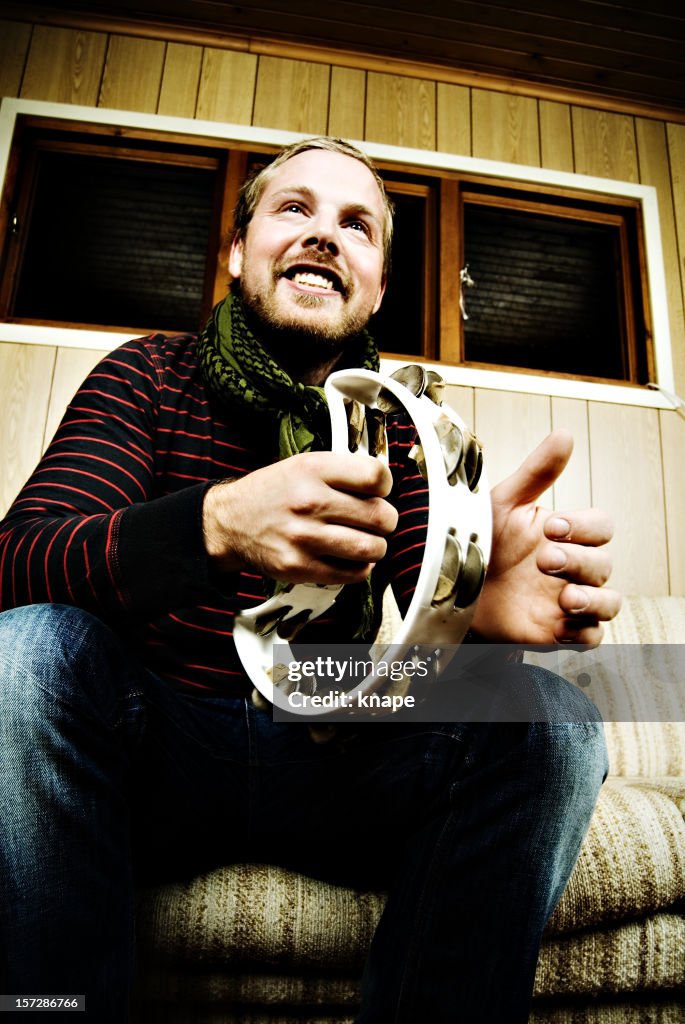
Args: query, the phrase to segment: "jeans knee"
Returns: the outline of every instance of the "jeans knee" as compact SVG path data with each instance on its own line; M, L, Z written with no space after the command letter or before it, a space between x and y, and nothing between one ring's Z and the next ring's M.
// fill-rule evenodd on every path
M525 698L519 700L519 707L524 706L528 712L528 740L530 756L537 763L548 784L554 788L554 781L560 788L571 789L581 801L585 792L587 801L592 805L608 771L608 760L603 723L596 707L583 691L555 673L535 666L522 665L515 668L514 685L518 695L525 694Z
M115 639L106 626L88 612L70 606L55 604L36 604L8 610L0 614L0 667L3 710L6 716L21 710L43 715L48 706L80 704L84 699L107 705L110 673L101 671Z

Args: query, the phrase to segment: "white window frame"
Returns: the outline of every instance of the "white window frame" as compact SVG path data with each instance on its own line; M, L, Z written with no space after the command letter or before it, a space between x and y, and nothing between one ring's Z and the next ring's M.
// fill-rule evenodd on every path
M521 372L513 373L441 363L433 364L450 384L660 408L673 408L674 379L665 272L655 187L530 166L356 140L351 140L374 160L404 165L484 175L514 184L525 182L637 200L641 204L657 380L647 387L593 382ZM260 127L43 101L4 98L0 106L0 192L3 188L17 119L23 115L171 133L202 139L209 137L232 142L261 144L278 147L306 138L306 134ZM127 333L12 323L0 319L0 341L109 350L135 335ZM384 366L389 372L404 361L384 360Z

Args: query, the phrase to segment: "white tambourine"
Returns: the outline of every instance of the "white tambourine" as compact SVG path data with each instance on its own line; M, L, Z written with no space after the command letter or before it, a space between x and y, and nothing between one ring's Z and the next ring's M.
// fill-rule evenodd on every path
M388 684L387 664L410 656L408 652L422 644L436 649L460 644L469 628L484 581L491 545L491 506L480 444L453 409L441 401L444 383L436 372L411 364L387 378L366 369L341 370L330 375L325 385L332 426L332 450L340 452L360 451L382 458L388 457L384 418L404 408L416 428L417 440L409 454L428 483L427 527L421 568L409 608L391 643L371 648L372 670L346 692L349 698L382 691ZM278 668L293 662L289 646L303 626L330 609L343 586L292 584L267 601L236 616L233 638L243 665L261 698L290 714L319 719L327 714L320 702L292 701L293 684ZM331 684L310 676L295 685L325 695ZM346 714L355 714L356 702L348 698Z

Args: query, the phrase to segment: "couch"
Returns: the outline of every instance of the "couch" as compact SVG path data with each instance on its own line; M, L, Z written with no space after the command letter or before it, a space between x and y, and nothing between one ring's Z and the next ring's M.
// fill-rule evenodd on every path
M588 835L567 889L548 926L538 963L532 1024L684 1024L685 1012L685 700L671 722L605 722L612 771L601 793ZM383 893L351 891L265 864L231 864L188 882L140 891L138 909L139 975L134 1020L170 1024L347 1024L353 1020L364 956L383 905ZM685 644L685 597L632 597L608 630L608 644ZM623 679L627 691L639 702L640 678Z

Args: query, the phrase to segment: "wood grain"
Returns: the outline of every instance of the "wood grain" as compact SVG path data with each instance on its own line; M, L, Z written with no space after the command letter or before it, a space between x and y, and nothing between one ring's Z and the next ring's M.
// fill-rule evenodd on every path
M670 583L670 594L685 595L685 493L685 473L683 469L685 462L685 419L675 412L661 410L660 418L663 458L666 521Z
M493 486L512 473L529 453L546 437L551 428L550 399L546 396L534 395L486 389L475 389L474 421L475 431L483 444L489 482ZM541 501L551 506L553 495L547 494Z
M538 167L540 160L537 103L535 99L479 89L472 89L472 153L477 157L511 162Z
M270 57L260 57L258 68L253 125L271 127L319 135L326 132L328 117L328 102L330 82L330 67L321 64Z
M685 144L681 153L674 153L674 161L670 160L665 126L660 122L636 118L636 134L641 182L657 188L659 214L666 281L668 309L676 391L685 395L685 321L683 301L683 283L679 270L678 245L675 216L675 201L682 201L680 193L685 182L679 181L675 197L671 190L671 171L678 176L685 160ZM681 240L685 241L685 229Z
M254 55L230 50L221 50L207 47L204 51L197 106L197 118L243 124L251 124L257 65L257 59Z
M44 426L46 420L50 388L56 353L54 347L7 343L0 343L0 437L2 441L2 472L0 476L0 515L4 514L34 468L40 457Z
M106 354L101 350L66 348L57 348L54 371L50 391L45 427L42 440L42 450L46 448L53 436L70 401L80 385L92 369Z
M4 21L0 23L0 97L19 97L21 82L32 31L31 25L23 22Z
M364 136L366 89L366 73L359 69L333 66L331 70L330 95L328 123L328 134L342 138L362 140Z
M469 428L475 431L475 411L474 406L475 400L473 388L464 386L454 385L446 385L444 396L444 401L454 409L461 417Z
M471 155L471 105L470 88L439 82L437 86L437 147L438 151L467 155Z
M634 182L638 181L637 149L635 139L633 117L573 106L572 111L573 138L575 157L575 169L578 173Z
M539 101L539 108L541 157L541 165L546 168L571 172L574 170L573 142L570 107L566 104L544 101Z
M157 113L165 115L184 117L193 117L196 109L203 52L201 47L174 43L168 43L164 62L161 87Z
M613 584L624 592L646 595L667 594L669 588L664 509L664 495L659 428L659 415L657 410L592 402L589 409L592 492L594 505L607 511L614 519L615 535L611 546L614 562Z
M107 108L126 109L153 113L157 111L166 46L165 42L120 35L111 35L107 51L104 73L98 106Z
M103 33L91 32L37 25L34 29L21 91L22 98L96 106L104 66L107 38Z
M395 75L373 73L368 74L367 94L366 139L378 142L423 149L436 149L436 87L434 82Z
M555 397L551 400L552 412L552 427L569 429L574 439L574 449L568 465L554 486L554 507L558 510L570 510L591 507L592 501L589 454L588 407L585 401Z
M668 149L677 240L677 247L680 257L677 262L681 279L682 295L685 295L685 126L668 124L667 129ZM679 393L685 396L685 372L682 367L685 360L685 342L677 341L676 361L678 369L676 386ZM676 319L676 329L679 323ZM671 269L676 265L672 264Z

